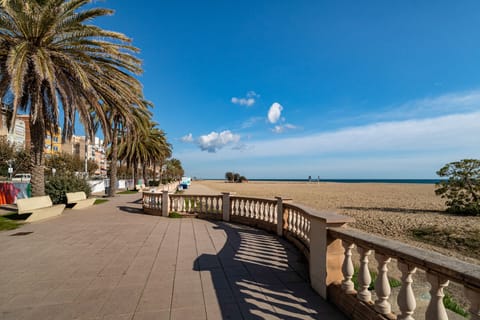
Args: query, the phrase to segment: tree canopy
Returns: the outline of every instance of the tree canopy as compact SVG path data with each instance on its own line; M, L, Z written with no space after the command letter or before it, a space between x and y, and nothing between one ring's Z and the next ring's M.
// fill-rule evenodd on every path
M437 184L436 194L446 199L447 211L457 214L463 214L480 215L480 160L474 159L464 159L464 160L448 163L436 173L441 177L447 177L448 179Z

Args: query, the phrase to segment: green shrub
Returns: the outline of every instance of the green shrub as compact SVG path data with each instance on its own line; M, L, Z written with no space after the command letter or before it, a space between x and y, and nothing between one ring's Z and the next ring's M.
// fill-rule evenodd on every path
M443 303L446 309L448 309L462 316L467 318L469 316L469 312L467 311L461 306L458 303L450 293L446 292L443 298Z
M148 186L152 187L156 187L159 186L160 182L159 180L149 180L148 185Z
M471 215L480 215L480 160L474 159L465 159L460 161L449 163L440 169L437 173L440 177L448 177L448 180L439 182L436 186L435 193L445 199L446 199L447 212L454 214Z
M67 203L66 193L73 192L84 191L88 198L91 193L91 189L88 183L85 179L78 177L72 174L66 174L64 175L57 175L51 178L46 182L45 186L45 190L46 194L50 196L54 204Z
M360 268L356 267L354 269L354 273L352 277L352 281L354 284L354 289L357 290L359 289L359 285L358 278L359 269ZM377 277L377 272L370 270L369 269L371 280L371 282L369 286L368 290L374 290L375 288L375 284ZM388 279L390 287L393 288L400 287L402 282L394 278L388 278Z
M173 212L169 213L169 218L182 218L182 215L177 212Z

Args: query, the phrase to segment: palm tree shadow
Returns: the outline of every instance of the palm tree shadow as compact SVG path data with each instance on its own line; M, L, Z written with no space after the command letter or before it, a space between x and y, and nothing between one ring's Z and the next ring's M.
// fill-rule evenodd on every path
M284 319L317 319L321 314L326 319L345 319L339 311L326 302L312 290L308 282L308 266L305 258L295 247L285 240L260 230L245 226L221 222L211 222L215 225L211 230L211 238L214 243L222 245L222 237L224 245L217 254L203 254L196 259L194 265L194 270L203 272L208 271L215 290L216 298L224 319L263 319L273 317L278 317Z
M134 207L128 206L118 206L117 208L122 211L125 212L135 214L145 214L143 210L143 208Z

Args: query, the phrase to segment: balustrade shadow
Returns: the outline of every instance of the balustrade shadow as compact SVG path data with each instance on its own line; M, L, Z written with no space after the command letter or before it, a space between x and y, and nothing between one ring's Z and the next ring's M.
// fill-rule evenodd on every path
M262 319L269 318L292 319L346 319L336 308L326 302L311 289L308 280L308 263L302 254L291 244L285 240L257 229L246 226L220 222L212 222L214 226L210 237L217 248L224 243L222 249L216 254L203 254L195 260L194 269L201 272L203 280L210 277L216 297L212 303L218 303L223 319ZM208 293L205 293L207 310L209 306ZM209 287L204 285L204 291Z

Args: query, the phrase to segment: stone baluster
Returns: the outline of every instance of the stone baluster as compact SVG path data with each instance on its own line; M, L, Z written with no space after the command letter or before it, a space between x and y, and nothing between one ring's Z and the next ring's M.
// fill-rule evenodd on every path
M444 294L443 289L449 285L449 281L444 278L431 273L427 273L427 280L431 286L430 293L431 299L427 308L426 315L426 320L449 320L444 306L443 301Z
M471 288L467 287L465 287L465 294L470 303L470 306L468 310L470 314L470 320L480 320L480 291L475 291Z
M376 294L378 298L375 302L375 310L380 313L385 315L391 313L391 306L388 300L391 293L391 290L388 277L388 264L392 259L380 253L375 253L375 258L378 264L378 275L375 284L375 288Z
M301 240L303 238L304 230L304 216L301 214L299 214L298 217L298 235Z
M352 280L351 280L354 274L354 266L352 260L352 250L356 245L352 243L348 243L345 241L341 241L344 248L344 259L342 265L342 271L344 279L342 281L342 288L345 293L350 294L355 293L354 284Z
M357 294L357 298L361 301L366 302L371 302L371 294L368 289L371 283L371 277L368 265L369 261L368 257L373 251L358 246L358 250L360 255L360 266L358 276L359 290Z
M402 274L401 278L402 284L397 300L398 305L400 310L400 314L397 318L397 320L414 320L413 314L416 307L416 302L412 286L413 281L412 276L416 271L416 267L413 267L403 262L398 261L398 266Z

